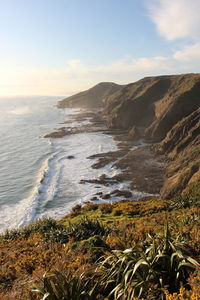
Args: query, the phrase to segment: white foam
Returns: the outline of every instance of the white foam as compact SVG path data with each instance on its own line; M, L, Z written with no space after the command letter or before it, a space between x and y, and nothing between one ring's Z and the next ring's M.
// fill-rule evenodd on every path
M45 216L50 216L58 218L66 214L77 203L82 203L91 199L96 193L100 191L105 194L115 189L127 189L130 183L126 182L117 183L110 186L88 183L80 184L80 180L85 179L98 179L100 175L104 174L109 177L117 175L120 171L113 167L113 163L108 164L104 167L99 169L95 169L91 167L98 159L88 159L89 156L99 153L103 153L118 150L117 146L117 142L113 140L112 136L99 132L74 134L58 139L49 139L52 153L44 158L35 181L35 185L29 195L16 204L10 205L2 205L0 213L0 229L3 230L10 228L18 227L29 223L35 219ZM134 191L131 199L135 200L147 194L139 191ZM73 109L66 109L65 113L69 115L76 114L81 110ZM119 200L119 198L113 197L106 201L114 201ZM77 125L80 127L82 123L77 121ZM70 126L75 126L73 121ZM75 157L69 160L69 156ZM105 202L104 199L99 201Z
M43 162L37 176L34 188L30 192L29 196L24 199L22 199L19 203L11 205L2 205L0 213L0 228L2 232L6 229L18 227L28 224L32 221L38 217L36 211L41 206L45 206L45 204L53 199L57 191L57 184L59 180L61 171L62 170L62 166L56 164L58 156L61 154L57 152L56 153L46 158Z

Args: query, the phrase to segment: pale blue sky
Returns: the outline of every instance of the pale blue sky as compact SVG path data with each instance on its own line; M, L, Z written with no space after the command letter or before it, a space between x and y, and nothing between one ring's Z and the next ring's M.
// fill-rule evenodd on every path
M145 76L161 74L193 72L199 72L200 63L199 22L200 5L198 0L178 0L174 1L168 0L0 0L0 95L40 94L59 95L66 95L89 87L101 81L114 81L120 83L129 83Z

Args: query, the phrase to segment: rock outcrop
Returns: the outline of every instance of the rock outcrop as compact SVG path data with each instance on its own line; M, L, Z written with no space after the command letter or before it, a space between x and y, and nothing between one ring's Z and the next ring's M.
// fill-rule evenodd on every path
M73 107L73 108L77 107L86 108L92 109L90 108L101 108L105 106L104 101L108 96L123 88L123 85L119 85L111 82L103 82L98 84L92 88L69 97L58 102L58 107L61 108Z

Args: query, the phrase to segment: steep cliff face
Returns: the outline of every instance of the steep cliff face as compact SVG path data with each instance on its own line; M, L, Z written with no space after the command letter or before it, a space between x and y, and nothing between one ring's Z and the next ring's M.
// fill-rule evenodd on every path
M123 85L119 85L111 82L102 82L90 89L69 97L60 101L59 101L57 106L60 108L74 107L91 108L99 108L105 106L104 101L105 98L119 90L123 87Z
M156 147L158 151L167 155L168 159L167 169L166 176L165 184L161 190L161 197L165 199L169 199L179 192L183 191L185 189L192 183L200 180L200 108L191 114L177 123L168 133L165 139L159 144Z
M188 74L184 75L178 75L151 77L145 78L135 83L130 84L126 86L119 91L107 98L106 102L107 104L108 123L109 127L116 128L130 129L134 126L137 127L143 137L148 140L156 142L160 141L165 137L167 133L177 122L191 113L199 107L200 101L200 74Z
M188 188L191 183L200 180L200 106L200 74L186 74L182 75L162 76L145 78L137 82L128 85L116 93L107 98L107 104L108 124L110 127L128 129L130 133L137 132L136 137L145 139L152 142L157 142L154 148L159 152L166 155L167 159L166 170L166 176L164 184L161 190L161 197L165 199L169 199Z

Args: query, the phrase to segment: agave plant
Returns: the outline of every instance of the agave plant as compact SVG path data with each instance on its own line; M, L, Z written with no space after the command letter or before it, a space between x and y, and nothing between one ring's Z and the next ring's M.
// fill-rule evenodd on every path
M69 274L64 275L60 272L56 271L53 273L49 274L45 274L43 277L42 283L32 291L37 293L43 297L39 300L95 300L92 296L92 292L91 290L89 294L85 291L85 287L83 279L84 274L79 277L81 278L77 278Z
M163 289L168 288L171 293L178 291L181 285L186 285L190 272L200 265L197 261L190 257L184 246L171 238L167 224L166 228L164 238L154 238L150 236L145 246L143 244L143 250L136 248L127 249L123 251L117 250L111 251L111 255L104 257L104 260L100 264L97 269L100 274L99 284L103 289L108 291L110 297L117 299L131 300L135 296L140 297L144 297L151 293L159 294L159 299L164 299Z

